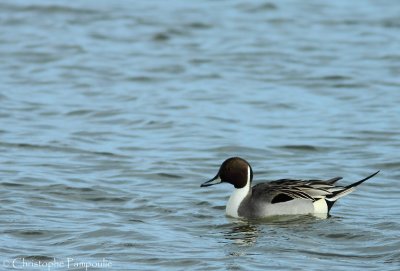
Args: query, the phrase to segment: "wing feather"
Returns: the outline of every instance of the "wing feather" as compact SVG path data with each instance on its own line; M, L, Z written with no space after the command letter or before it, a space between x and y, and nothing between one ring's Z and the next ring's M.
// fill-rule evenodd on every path
M265 199L273 203L279 202L278 198L287 201L289 196L292 199L304 199L314 201L327 198L327 197L334 196L334 193L339 193L347 188L340 186L336 186L333 184L342 178L340 177L336 177L326 181L322 180L309 180L287 179L281 179L267 183L262 183L257 185L253 187L253 193L259 194L259 196L263 195L269 198ZM286 197L282 197L283 194Z

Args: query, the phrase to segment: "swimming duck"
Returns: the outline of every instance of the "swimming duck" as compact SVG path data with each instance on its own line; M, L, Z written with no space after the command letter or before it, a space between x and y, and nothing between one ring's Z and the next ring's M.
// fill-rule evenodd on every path
M226 215L237 218L259 218L278 215L290 215L311 214L319 216L324 215L328 216L329 212L336 201L340 198L354 191L358 185L378 174L379 171L359 181L347 186L340 186L334 184L343 177L337 177L326 180L309 180L281 179L274 181L258 184L252 187L253 171L249 163L245 160L239 157L232 157L223 162L216 176L210 180L202 184L201 187L206 187L222 183L230 183L236 188L230 197L226 206Z

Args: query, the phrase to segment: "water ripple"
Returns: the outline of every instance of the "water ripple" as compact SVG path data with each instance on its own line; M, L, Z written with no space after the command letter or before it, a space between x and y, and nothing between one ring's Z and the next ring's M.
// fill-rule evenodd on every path
M126 1L91 1L5 0L0 3L0 87L0 193L1 263L23 258L28 262L58 263L72 257L78 262L95 263L104 259L112 262L112 269L121 270L248 270L297 270L301 269L320 270L328 266L330 270L398 270L400 221L398 201L399 157L399 47L399 4L394 0L382 3L354 1L305 1L301 2L241 1L137 1L134 5ZM255 174L255 182L281 178L326 178L344 176L343 184L347 184L379 169L381 173L335 205L330 218L300 217L278 217L252 221L231 219L225 216L225 204L232 190L227 184L203 190L199 184L214 176L221 162L229 156L242 156L251 161Z

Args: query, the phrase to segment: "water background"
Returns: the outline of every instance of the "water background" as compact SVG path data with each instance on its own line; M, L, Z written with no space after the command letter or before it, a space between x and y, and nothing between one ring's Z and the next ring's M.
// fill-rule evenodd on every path
M2 0L0 7L0 270L85 270L85 262L93 270L327 270L400 270L400 259L400 6L397 0L369 1L107 1L42 1ZM223 160L236 154L250 161L255 173L255 182L284 178L327 178L343 176L342 184L349 184L380 169L381 173L335 205L330 219L298 217L284 221L243 221L227 218L223 212L232 187L226 185L200 189L200 184L214 176Z

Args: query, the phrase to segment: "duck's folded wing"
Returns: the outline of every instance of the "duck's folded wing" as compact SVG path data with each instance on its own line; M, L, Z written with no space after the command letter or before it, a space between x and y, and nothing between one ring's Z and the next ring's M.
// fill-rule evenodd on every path
M331 196L336 192L340 191L344 189L344 187L334 185L335 182L341 179L340 177L336 177L327 181L317 180L305 180L283 179L266 183L259 184L253 187L252 193L258 195L258 198L263 195L265 200L273 204L276 203L289 201L295 199L304 199L308 200L313 201Z
M325 181L319 180L301 180L283 179L267 183L260 184L253 187L252 193L257 195L255 198L261 198L266 202L271 204L287 202L297 199L302 199L314 202L321 199L324 199L327 205L329 211L338 199L354 191L358 185L375 176L380 171L378 171L356 182L346 186L339 186L334 184L342 177L336 177Z

